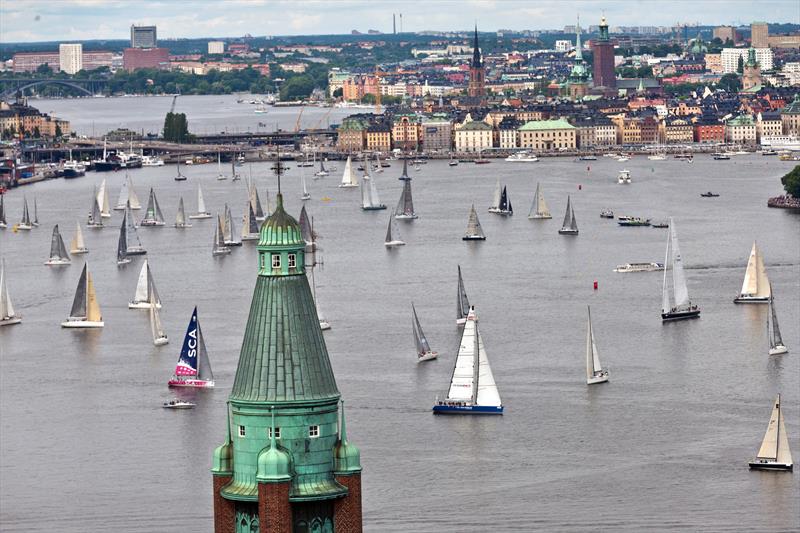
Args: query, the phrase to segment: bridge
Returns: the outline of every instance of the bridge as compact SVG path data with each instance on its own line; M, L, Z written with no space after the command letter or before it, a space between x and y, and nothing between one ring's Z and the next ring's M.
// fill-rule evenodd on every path
M101 79L64 79L54 78L50 79L32 78L0 78L0 88L2 88L2 92L0 92L0 100L7 100L12 97L18 92L23 92L27 89L44 85L59 85L69 87L76 90L82 94L90 96L96 94L99 88L107 85L109 80Z

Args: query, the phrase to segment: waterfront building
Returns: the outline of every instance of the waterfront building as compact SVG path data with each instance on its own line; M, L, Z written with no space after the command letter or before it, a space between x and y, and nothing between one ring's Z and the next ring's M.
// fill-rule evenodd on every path
M333 98L334 93L339 89L342 89L345 81L351 78L350 71L342 70L336 66L328 70L328 85L329 97Z
M468 96L482 99L486 97L485 80L485 67L482 61L478 38L477 27L475 25L473 49L473 56L470 64L468 90Z
M757 114L756 127L757 139L760 144L762 138L767 137L775 137L783 135L783 125L780 112L774 111L764 111Z
M721 52L722 73L736 73L737 71L739 58L742 57L743 62L748 60L749 50L744 48L724 48ZM773 69L773 50L766 48L755 48L755 58L759 65L762 71L768 71Z
M456 151L461 152L477 152L483 150L493 148L493 130L491 126L481 121L470 121L456 129L454 134L455 146Z
M20 103L8 104L0 101L0 138L5 139L34 136L38 132L41 137L50 138L60 135L70 135L70 122L50 116L33 107Z
M400 148L405 151L416 150L419 144L420 135L419 131L420 127L420 121L418 115L411 113L402 113L394 116L392 126L392 142L395 148Z
M373 151L387 152L391 151L392 145L392 130L386 122L380 121L381 122L370 123L366 130L365 136L366 150Z
M717 112L712 106L704 106L700 116L693 125L694 133L694 142L701 143L722 143L725 139L725 131L724 124L719 120Z
M420 124L420 140L425 151L449 151L452 147L452 139L453 133L452 124L449 118L445 115L432 115L422 117Z
M74 74L83 69L82 44L79 43L75 44L59 44L59 62L60 70L68 74Z
M753 22L751 25L751 47L756 48L768 48L769 44L769 34L767 22Z
M156 26L141 26L131 25L130 32L130 48L157 48L157 33Z
M617 144L617 129L614 123L610 119L603 115L593 117L594 125L594 140L595 146L602 147L613 146Z
M219 55L224 54L225 50L225 41L209 41L207 45L208 55Z
M786 135L800 136L800 94L795 94L794 100L781 110L781 117L783 129L783 133Z
M768 44L769 48L798 49L800 49L800 33L795 33L793 34L788 34L769 36L768 39Z
M305 243L299 223L284 211L282 194L278 192L276 210L261 226L258 244L258 274L233 385L228 401L226 441L214 451L212 462L214 533L303 532L360 533L362 529L361 476L360 451L347 439L344 409L340 410L340 397L306 273Z
M589 74L582 55L581 30L579 23L576 30L576 40L574 64L567 80L566 87L568 96L573 100L580 100L588 94L589 86Z
M498 144L501 149L514 149L519 147L519 129L523 124L523 122L511 116L507 116L500 121L497 127L498 134Z
M608 23L603 15L598 28L599 32L598 38L592 40L593 62L593 87L616 88L614 56L614 46L609 37Z
M110 51L83 51L82 58L83 70L88 71L94 70L100 68L107 68L111 69L113 65L113 53Z
M126 48L123 52L123 68L128 71L145 68L160 69L170 69L169 53L167 48L152 48L148 49L142 48Z
M545 151L563 149L576 149L576 128L570 124L563 118L549 120L531 121L526 123L519 129L520 139L520 147L533 149L537 151Z
M750 115L740 115L728 120L725 125L725 141L738 144L756 144L757 139L755 122Z
M693 125L688 118L680 117L669 117L663 121L663 132L662 137L665 144L685 144L692 143L694 139L694 130Z
M13 64L12 71L15 73L34 72L42 65L48 65L51 70L55 73L60 71L60 61L59 52L18 52L13 55Z
M353 115L343 119L337 131L337 150L345 152L351 152L360 151L364 149L366 145L366 133L369 123L365 115Z

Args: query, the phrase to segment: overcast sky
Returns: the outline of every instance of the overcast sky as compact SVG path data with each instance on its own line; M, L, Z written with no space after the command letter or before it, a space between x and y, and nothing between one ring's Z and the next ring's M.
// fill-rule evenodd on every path
M477 22L481 31L559 28L573 23L579 13L584 26L596 24L603 12L611 25L673 25L679 22L710 24L748 24L754 20L800 23L799 0L459 0L377 0L367 1L343 0L0 0L0 42L17 42L101 39L128 39L130 23L158 25L158 38L205 37L237 37L248 33L252 35L297 35L349 33L353 28L365 32L369 29L392 32L392 13L398 13L397 24L400 31L399 13L403 13L403 30L408 31L467 29Z

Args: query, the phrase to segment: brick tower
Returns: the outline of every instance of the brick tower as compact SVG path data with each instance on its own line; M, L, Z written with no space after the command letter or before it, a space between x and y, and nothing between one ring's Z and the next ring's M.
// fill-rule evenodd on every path
M594 87L603 87L609 89L616 88L616 84L614 58L614 46L609 37L608 24L604 16L602 16L599 26L599 35L596 40L592 40L593 60L593 83Z
M482 62L478 39L477 27L475 25L473 57L470 66L470 70L468 88L468 96L482 98L486 97L485 80L485 69Z
M313 298L305 272L305 245L298 222L286 213L279 192L275 212L262 224L258 246L258 274L232 391L229 397L227 439L213 454L214 533L282 533L318 531L322 533L360 533L362 529L360 452L357 447L347 441L343 407L340 417L340 397L320 327Z

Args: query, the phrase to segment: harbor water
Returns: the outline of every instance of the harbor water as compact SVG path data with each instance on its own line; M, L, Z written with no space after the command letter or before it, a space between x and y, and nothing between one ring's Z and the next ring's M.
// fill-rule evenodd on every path
M386 251L383 244L388 217L403 188L398 161L374 178L387 211L361 212L359 190L337 188L343 164L326 179L305 175L312 198L306 203L323 248L316 276L318 303L333 327L324 336L348 417L348 438L362 450L364 530L385 532L586 531L606 530L783 531L800 529L800 477L796 474L747 470L762 440L775 396L781 392L792 453L800 455L800 215L766 207L767 198L781 193L780 179L794 164L754 154L717 162L708 155L685 161L543 159L537 163L459 164L435 161L410 171L418 220L397 224L406 246ZM221 258L211 257L214 219L192 221L193 228L171 228L181 196L188 214L195 210L199 182L212 215L231 205L238 230L247 200L246 181L216 181L216 164L182 167L189 180L174 182L175 167L143 168L129 173L142 204L153 186L169 225L139 230L163 305L160 314L171 343L154 348L146 311L129 309L142 259L120 268L115 262L121 212L115 211L102 230L84 227L94 187L107 178L112 206L126 174L119 172L44 182L8 191L4 200L10 228L0 231L0 245L11 295L23 323L0 329L0 526L3 531L96 531L212 531L211 455L225 439L226 400L231 388L256 277L256 250L251 242ZM446 390L460 338L455 322L457 265L461 267L505 409L503 417L433 416L431 406ZM663 261L668 230L621 226L598 215L606 207L621 215L675 220L692 301L703 309L698 320L661 324L661 272L622 274L611 272L619 263ZM170 391L167 386L193 306L198 312L216 381L215 390ZM754 239L763 253L788 354L767 356L766 305L734 305ZM105 323L103 330L62 330L58 324L67 317L84 260L88 261ZM90 253L61 268L44 266L54 223L69 241L80 221ZM584 363L587 305L591 305L594 334L611 382L587 388ZM411 301L438 359L417 365L411 325ZM268 190L274 207L277 182L265 162L237 169L252 176L264 204ZM281 184L288 212L300 212L300 169L292 165ZM516 215L504 218L487 212L498 177L508 190ZM23 197L37 200L40 228L14 233L10 226L21 217ZM461 241L473 201L488 239L482 243ZM552 220L530 220L526 217L538 181L553 215ZM580 235L557 234L570 194ZM205 100L181 97L192 125L206 108ZM161 404L176 396L197 403L192 411L165 410ZM84 107L82 121L106 99L53 103ZM617 185L617 173L629 168L633 184ZM706 190L721 196L701 199Z

